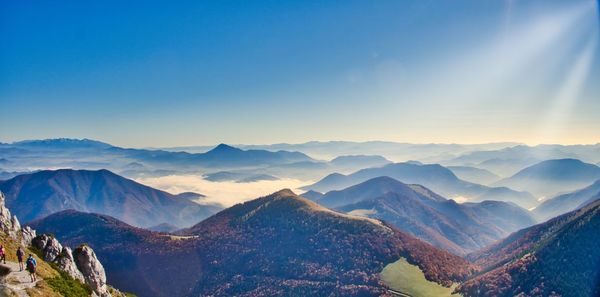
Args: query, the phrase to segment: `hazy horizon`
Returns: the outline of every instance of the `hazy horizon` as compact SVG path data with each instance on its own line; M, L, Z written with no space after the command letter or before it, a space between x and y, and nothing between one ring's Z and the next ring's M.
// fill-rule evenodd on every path
M156 145L144 146L136 145L130 146L100 139L85 137L66 137L56 136L58 137L40 138L6 139L0 139L0 143L8 143L6 144L28 141L53 140L63 139L76 140L88 140L97 141L124 148L147 149L165 149L201 147L215 147L220 144L224 144L235 147L238 146L258 146L281 145L299 145L314 142L318 143L339 142L357 143L386 142L399 144L418 145L487 145L497 144L524 145L533 147L541 145L561 145L565 146L576 145L593 145L600 144L600 140L596 142L582 143L531 143L506 140L508 141L477 142L471 143L449 142L415 142L396 140L375 139L369 140L350 140L344 139L322 140L310 140L294 142L281 142L259 143L230 143L219 141L212 143L207 143L174 144Z

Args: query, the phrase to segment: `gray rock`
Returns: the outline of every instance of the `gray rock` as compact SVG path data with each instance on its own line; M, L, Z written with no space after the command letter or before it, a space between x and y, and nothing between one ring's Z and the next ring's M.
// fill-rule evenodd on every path
M4 194L0 191L0 230L4 231L9 237L17 241L20 241L23 245L27 246L31 244L31 240L35 237L35 231L28 227L22 229L18 219L16 216L12 216L9 210L5 205L5 198Z
M88 245L83 245L74 250L74 257L76 265L83 275L86 284L100 297L113 297L108 291L108 288L106 282L106 276L104 268L97 258L95 253Z
M36 230L33 229L28 226L27 226L22 229L22 239L21 241L22 245L27 246L28 246L32 245L32 241L36 236Z
M50 238L49 236L45 234L40 234L42 235L37 236L34 238L33 239L31 245L35 248L42 252L43 252Z
M63 248L59 241L55 238L47 235L48 234L43 234L36 237L32 240L32 246L42 252L44 260L50 262L54 262L58 255L62 252Z
M84 284L85 280L83 274L79 271L77 267L73 256L72 251L69 247L63 247L61 253L56 257L55 262L60 269L64 271L72 277L79 280Z
M44 250L44 260L48 261L49 262L54 262L59 255L63 249L62 245L60 243L56 238L52 237L48 242L45 249Z
M21 228L20 222L16 216L17 215L13 215L11 221L12 227L15 232L18 232Z
M20 225L16 217L13 217L8 209L5 205L5 198L4 194L0 191L0 228L10 237L14 239L18 239L18 235L20 230Z

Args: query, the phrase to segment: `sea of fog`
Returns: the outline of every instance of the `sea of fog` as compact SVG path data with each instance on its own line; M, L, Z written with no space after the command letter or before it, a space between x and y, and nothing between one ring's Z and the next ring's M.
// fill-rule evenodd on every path
M282 189L287 188L298 194L304 193L298 188L312 183L312 181L302 181L294 179L283 179L272 181L261 181L241 183L231 181L221 182L215 182L206 180L199 176L193 175L170 175L170 176L137 178L136 181L146 185L166 191L173 194L178 194L184 192L194 192L207 196L196 201L203 204L210 204L217 203L227 207L242 202L267 195Z

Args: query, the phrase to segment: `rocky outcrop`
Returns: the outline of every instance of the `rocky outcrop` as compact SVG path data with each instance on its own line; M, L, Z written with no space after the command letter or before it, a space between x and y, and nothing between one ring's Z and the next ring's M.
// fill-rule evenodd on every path
M5 206L5 198L4 194L0 192L0 228L10 237L18 241L18 236L20 229L20 225L16 217L11 216L10 211Z
M72 277L79 280L83 283L85 283L85 279L81 271L77 267L73 256L72 251L69 247L63 247L61 253L56 257L55 262L59 268L67 273Z
M41 254L44 261L54 263L62 270L72 277L88 285L93 291L92 296L98 297L110 297L125 296L124 294L106 284L106 277L105 270L92 249L88 246L84 245L78 248L74 252L68 247L63 247L59 241L52 236L46 234L36 235L36 231L28 226L22 228L16 216L12 216L9 210L5 206L5 196L0 191L0 229L11 238L25 246L30 246L38 250Z
M31 245L37 249L42 252L44 260L48 262L54 262L63 249L62 245L61 245L57 239L46 234L42 234L42 235L35 237L32 241Z
M16 235L21 230L21 226L19 221L15 215L13 215L11 219L11 222L12 228Z
M69 247L63 247L57 239L46 234L41 234L31 241L31 246L40 251L45 261L54 263L62 270L75 279L77 279L86 284L90 287L96 296L105 297L110 297L114 295L109 292L109 288L106 283L106 276L104 268L96 256L95 252L88 245L83 245L77 248L74 253ZM118 292L115 296L121 296ZM116 293L116 290L110 290Z
M45 235L47 234L42 234L42 235L36 237L32 240L31 245L33 247L43 252L46 246L49 239L49 236Z
M5 198L4 194L0 191L0 229L11 238L19 242L25 246L29 246L31 243L31 241L36 235L35 231L28 227L22 228L19 221L16 216L12 216L10 211L5 205Z
M21 241L24 246L28 246L31 245L32 240L36 237L36 230L33 229L28 226L22 228L22 237Z
M112 295L108 292L108 287L106 283L106 276L104 268L96 256L95 252L87 245L83 245L74 250L74 257L77 267L82 273L86 284L101 297L110 296Z

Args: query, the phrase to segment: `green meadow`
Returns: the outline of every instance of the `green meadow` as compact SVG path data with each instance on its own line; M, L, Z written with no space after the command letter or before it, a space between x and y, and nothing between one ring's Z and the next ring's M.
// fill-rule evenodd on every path
M401 259L386 266L381 273L382 280L392 289L411 296L414 297L440 297L451 296L456 297L461 295L452 293L456 286L456 284L449 288L444 287L434 282L428 281L419 267L408 263L403 257Z

